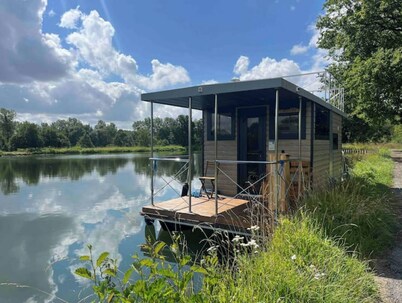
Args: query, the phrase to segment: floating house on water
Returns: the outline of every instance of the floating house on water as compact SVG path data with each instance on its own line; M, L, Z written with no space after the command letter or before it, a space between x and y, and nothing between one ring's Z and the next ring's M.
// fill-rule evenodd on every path
M296 201L306 188L314 188L326 185L329 179L340 179L343 170L341 153L343 106L343 90L334 86L329 75L325 72L319 75L327 85L318 95L308 91L284 78L279 78L206 85L142 94L141 99L151 103L151 125L153 120L153 104L161 104L189 109L188 157L173 157L155 158L153 154L151 158L153 171L156 161L177 161L183 163L183 171L187 170L190 177L192 164L191 127L192 109L201 110L204 124L203 147L202 153L204 174L200 179L202 185L201 196L190 194L196 189L188 177L188 194L166 201L155 203L153 197L155 190L152 182L152 200L149 206L143 207L142 212L147 221L160 220L167 223L186 225L202 225L227 229L244 229L251 226L253 207L258 204L275 216L279 212L284 212Z

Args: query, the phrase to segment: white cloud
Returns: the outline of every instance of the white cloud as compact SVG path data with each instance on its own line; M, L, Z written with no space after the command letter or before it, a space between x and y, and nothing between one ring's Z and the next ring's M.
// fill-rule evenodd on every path
M59 52L58 48L53 44L49 43L49 36L42 33L42 16L47 4L46 0L19 1L9 0L3 0L1 5L0 16L0 82L7 83L28 83L32 81L41 81L56 80L61 78L67 76L71 68L68 52Z
M236 63L234 69L234 73L239 76L240 80L250 80L257 79L272 78L281 76L297 74L301 73L301 70L297 63L291 60L287 59L281 59L280 61L267 57L263 58L259 64L249 69L249 57L241 56Z
M292 47L291 54L294 55L308 52L311 56L309 62L309 66L302 69L297 62L286 58L279 60L267 57L263 58L260 63L250 68L250 59L245 56L240 56L235 65L233 71L235 75L239 77L240 80L248 80L270 78L279 77L283 77L287 80L296 84L310 91L315 91L320 90L322 85L319 77L317 74L300 76L303 74L322 71L327 67L330 62L327 57L327 51L322 49L317 49L317 42L320 36L319 32L314 25L310 25L307 29L311 34L311 37L307 45L301 44L295 45ZM301 75L299 76L292 76L294 75Z
M59 26L64 28L73 29L77 28L77 24L80 19L82 15L81 11L79 9L79 5L77 8L69 10L63 14L60 21Z
M143 75L138 72L137 62L132 56L119 52L113 45L115 30L111 23L103 19L96 10L86 15L78 7L64 13L61 17L59 26L71 30L65 41L71 46L67 48L63 47L61 38L53 33L42 33L42 20L47 4L47 0L33 0L22 4L18 1L4 0L4 9L0 10L0 34L4 33L0 43L0 105L17 111L19 119L27 118L35 122L51 122L58 119L73 116L81 119L87 123L95 123L99 118L115 122L119 127L130 128L133 120L141 119L149 115L147 104L139 101L141 92L189 82L190 78L184 67L162 62L156 59L151 61L152 71L151 75Z
M179 83L185 83L190 81L190 78L186 70L181 66L175 66L169 63L165 64L160 63L156 58L151 61L152 65L152 69L153 73L149 76L145 77L140 75L138 78L138 83L142 86L149 89L157 89L166 86L173 85Z
M54 17L56 14L54 10L52 9L48 12L48 16L50 17Z
M213 79L209 79L211 80L206 80L202 81L202 83L200 84L206 85L215 84L219 83L219 82Z
M291 55L297 55L305 53L308 51L309 47L301 44L297 44L292 47L291 52L290 50Z

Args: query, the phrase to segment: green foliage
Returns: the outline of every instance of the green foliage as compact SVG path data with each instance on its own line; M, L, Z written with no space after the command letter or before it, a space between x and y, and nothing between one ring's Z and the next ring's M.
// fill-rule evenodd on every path
M392 203L389 191L389 187L392 183L393 163L390 157L389 149L373 146L353 145L357 147L374 150L376 153L359 156L363 158L356 161L353 166L351 179L328 189L316 190L302 201L304 208L318 224L321 224L327 235L340 239L349 247L360 252L363 256L368 257L372 254L377 255L386 247L391 244L397 223L395 216L392 211Z
M353 169L353 175L364 180L365 182L370 184L374 186L379 185L391 186L393 181L393 170L394 164L389 155L390 151L387 149L379 149L377 154L372 154L368 155L361 160L356 163Z
M129 268L121 274L115 266L116 262L107 258L107 253L102 253L96 262L91 253L80 258L87 266L76 269L76 274L93 282L93 289L100 302L264 302L375 302L378 298L375 284L366 264L361 262L354 256L349 255L333 241L326 238L307 216L301 215L293 219L282 219L271 241L261 249L254 238L247 240L238 236L229 241L228 249L234 249L233 259L225 263L220 262L217 253L218 246L212 246L204 256L200 263L193 262L179 243L180 238L176 235L171 247L160 241L146 244L143 248L151 258L142 259L135 255ZM174 255L177 265L166 262L164 255ZM202 275L198 289L193 288L196 275Z
M2 108L0 110L0 151L14 150L22 148L33 148L37 149L42 147L51 148L79 147L84 148L100 147L104 148L112 146L123 147L130 147L135 146L142 147L150 147L150 131L151 119L147 118L142 121L137 121L133 123L133 131L118 129L114 123L107 123L101 120L93 127L84 124L76 118L69 118L66 120L58 120L52 124L42 123L40 126L29 122L18 123L14 122L16 112ZM188 116L180 115L177 119L167 118L163 119L159 118L154 118L154 145L166 146L171 145L187 146L188 136ZM193 150L201 149L202 140L202 120L196 120L192 122L193 132Z
M3 139L5 143L4 145L8 145L8 142L13 134L15 128L15 124L14 120L16 116L16 112L12 110L8 110L4 108L0 108L0 135Z
M94 145L88 133L84 133L80 138L77 143L77 146L84 148L93 148L94 146Z
M369 273L368 266L360 261L356 257L349 255L333 241L325 237L322 231L307 217L303 215L292 219L282 219L276 229L272 239L265 250L258 255L252 258L245 255L241 257L236 275L224 284L233 286L227 290L228 300L220 302L377 302L377 293L373 276Z
M392 133L392 141L396 143L402 143L402 124L394 126Z
M207 276L211 276L205 268L191 263L191 258L180 249L179 241L179 237L176 236L172 245L168 248L164 242L147 243L143 246L143 250L149 254L150 258L141 259L136 255L132 256L133 261L129 268L123 273L118 272L116 260L110 259L108 253L104 252L95 260L92 254L92 247L88 245L89 255L81 256L79 259L87 265L76 269L75 274L94 283L93 290L99 302L169 302L173 303L178 302L205 302L209 300L204 292L195 293L194 288L194 283L195 275L201 273ZM164 261L164 256L161 254L164 249L169 249L171 253L176 259L177 265L175 266L170 263ZM217 264L217 256L212 257L207 257L207 262ZM136 279L131 281L132 275L136 275Z
M36 124L28 122L18 123L17 125L15 134L10 138L10 148L14 150L18 148L37 148L42 146L42 140L39 134L39 128Z
M361 253L363 257L368 257L372 254L377 255L386 247L390 245L392 242L396 224L395 216L392 214L390 201L388 196L383 196L379 193L385 190L383 186L375 187L370 183L360 180L350 180L329 189L317 191L303 199L304 208L317 223L321 225L327 235L344 242L346 246Z
M334 62L330 67L331 71L340 81L346 92L345 101L346 111L355 123L360 119L367 123L374 132L376 127L381 129L384 125L399 124L401 120L402 109L401 105L402 87L402 9L399 0L359 0L355 1L345 0L327 0L324 5L325 14L318 19L317 26L321 33L318 43L320 48L329 49L329 54ZM366 128L355 128L364 136L363 131L366 132Z

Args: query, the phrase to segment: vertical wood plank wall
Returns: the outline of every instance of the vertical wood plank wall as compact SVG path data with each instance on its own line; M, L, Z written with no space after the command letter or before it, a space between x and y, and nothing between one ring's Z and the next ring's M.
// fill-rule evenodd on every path
M333 150L333 169L334 177L337 179L341 178L342 174L343 167L342 162L342 116L339 115L335 113L333 113L333 125L332 129L333 133L339 134L338 135L338 148L337 150Z
M330 146L332 150L332 146L332 142L328 140L314 140L314 149L313 172L313 187L317 188L318 187L325 186L330 176ZM333 177L339 179L341 175L342 169L342 156L341 152L342 134L342 117L334 112L332 112L333 120L332 127L330 127L331 132L338 134L338 149L333 151Z
M238 149L237 144L237 111L234 118L235 126L235 140L218 140L218 160L237 160L237 153ZM213 140L207 140L207 122L206 115L204 112L203 116L204 130L204 172L205 172L208 159L209 161L214 161L215 157L215 144ZM228 195L234 195L237 193L237 189L236 185L225 176L221 173L218 173L218 189L221 194ZM220 164L220 169L221 169L237 183L237 164ZM214 164L211 162L208 168L207 176L214 176Z
M313 187L319 187L325 185L329 177L330 157L330 147L332 144L327 140L313 140ZM333 118L332 131L338 134L338 149L333 151L333 172L335 178L340 178L342 170L342 117L333 112ZM238 160L237 131L238 133L237 116L238 114L236 110L235 121L235 140L218 140L218 159L223 160ZM312 110L311 111L312 104L309 100L306 105L306 139L302 139L302 161L310 161L311 152L311 126L315 124L311 120L315 118L311 116ZM207 140L207 121L205 112L203 113L204 129L204 173L206 169L207 161L213 161L215 158L215 146L213 140ZM238 192L236 185L220 172L218 178L218 189L221 194L230 195L234 195ZM290 155L290 159L298 159L298 139L294 140L279 140L279 151L283 150ZM238 173L236 164L221 164L220 168L236 182ZM269 159L269 155L276 152L269 149L269 110L274 110L274 107L271 108L267 107L267 159ZM208 168L207 176L214 176L214 167L211 163Z

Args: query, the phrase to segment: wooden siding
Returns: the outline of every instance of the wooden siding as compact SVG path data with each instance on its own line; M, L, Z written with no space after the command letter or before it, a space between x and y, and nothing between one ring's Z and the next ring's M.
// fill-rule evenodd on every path
M330 171L330 144L329 140L313 140L313 186L318 187L326 184ZM341 176L342 168L342 156L341 152L342 142L342 117L333 112L332 132L338 134L338 150L333 150L333 176L338 179ZM238 160L237 131L238 133L237 118L237 110L234 121L235 123L235 140L218 140L218 160ZM302 161L310 161L311 153L311 129L312 123L311 109L312 103L307 101L306 108L306 139L302 140ZM207 122L204 115L204 173L208 160L212 162L215 158L215 148L214 141L207 141ZM283 149L290 157L290 159L298 159L298 140L280 139L278 143L280 153ZM236 185L220 172L218 179L218 189L221 194L228 195L233 195L237 193L237 189ZM220 168L234 180L237 182L238 169L236 164L221 164ZM269 112L272 108L267 107L267 160L276 152L269 149ZM213 165L209 165L207 176L213 176L214 172Z
M218 140L218 160L237 160L237 149L238 151L237 142L237 112L234 119L235 123L235 140ZM215 158L215 145L213 140L207 140L207 119L203 119L204 123L204 172L205 172L208 160L213 162ZM234 195L237 193L237 189L236 185L225 176L221 173L219 173L218 178L218 186L217 186L219 193L226 195ZM220 164L220 168L231 178L237 182L237 164ZM207 173L207 176L214 176L214 169L213 165L209 165ZM206 116L204 113L204 118Z
M331 132L338 134L338 149L333 151L332 147L332 143L328 140L314 140L314 149L313 172L313 187L319 187L324 185L330 176L330 150L333 154L333 174L332 176L338 179L341 177L342 169L342 156L341 152L342 140L342 117L336 113L332 112L332 127L330 127Z
M337 150L333 150L333 169L334 177L338 179L341 177L343 168L342 162L342 116L339 115L335 113L333 113L333 128L332 126L333 133L337 133L338 135L338 148Z

